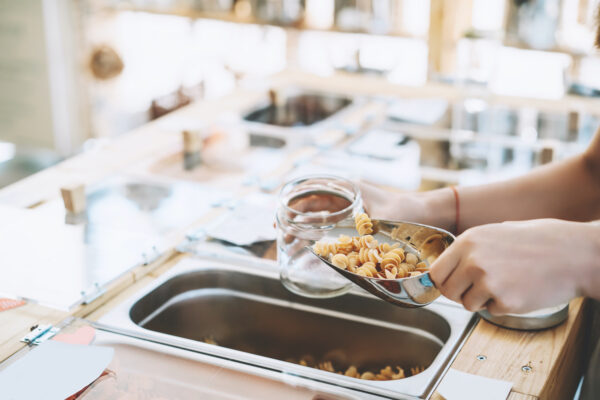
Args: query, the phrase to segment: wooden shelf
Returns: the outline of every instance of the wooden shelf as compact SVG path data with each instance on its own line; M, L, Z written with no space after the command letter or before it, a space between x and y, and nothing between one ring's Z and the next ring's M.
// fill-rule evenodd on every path
M527 44L523 42L519 41L506 39L502 42L503 46L517 49L535 51L550 53L556 53L569 55L576 58L591 56L593 52L587 52L578 50L573 48L560 46L556 46L548 49L539 49L533 48Z
M553 139L536 139L531 141L527 141L517 136L512 136L481 132L462 129L453 129L419 125L388 120L384 124L383 128L404 133L408 136L419 139L430 140L447 141L455 143L476 143L516 149L527 149L537 151L550 148L555 149L563 149L569 152L584 150L586 146L576 142Z
M346 30L334 27L326 29L316 28L307 26L302 23L294 24L287 24L262 21L252 17L246 18L239 17L231 12L209 12L201 11L185 8L176 8L162 9L147 7L120 6L111 10L117 12L139 12L183 17L193 19L206 19L232 23L279 27L288 30L295 30L336 33L359 34L367 34L372 36L395 37L426 40L428 35L412 35L405 32L401 32L393 31L385 33L373 32L365 30Z
M318 91L329 90L338 93L359 96L369 96L391 98L441 98L451 102L455 102L470 98L478 98L486 102L490 106L502 106L517 109L521 108L536 109L541 112L560 113L577 112L600 116L600 98L593 98L567 94L557 99L547 99L513 96L490 93L483 90L472 92L467 88L439 82L428 82L419 86L409 86L392 83L386 77L378 76L369 76L344 72L338 72L328 76L318 76L302 71L287 70L271 78L271 83L284 82L288 85L299 86Z

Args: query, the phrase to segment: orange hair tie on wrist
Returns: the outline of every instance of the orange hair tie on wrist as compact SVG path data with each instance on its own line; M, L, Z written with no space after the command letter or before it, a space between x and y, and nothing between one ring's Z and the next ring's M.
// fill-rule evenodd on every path
M458 191L456 187L454 186L450 186L450 188L454 194L455 200L455 234L458 235L459 233L460 210L460 199Z

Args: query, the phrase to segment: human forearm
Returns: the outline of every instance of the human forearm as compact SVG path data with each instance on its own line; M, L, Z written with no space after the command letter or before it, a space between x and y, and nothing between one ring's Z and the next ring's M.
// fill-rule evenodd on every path
M585 153L567 160L538 168L530 173L516 179L480 186L458 188L460 204L459 228L455 227L457 203L451 189L447 188L423 193L393 193L379 189L367 184L361 184L365 205L373 217L387 219L404 220L418 222L436 226L459 233L471 227L496 222L546 218L553 218L576 221L588 221L600 218L600 133L598 133Z
M600 217L600 172L596 172L589 166L589 159L582 155L562 162L539 168L524 176L511 180L479 186L459 188L460 204L459 233L471 227L497 222L547 218L555 218L576 221L588 221ZM450 189L441 189L424 194L427 212L423 222L439 226L443 228L455 231L456 207L455 199Z
M600 180L596 180L595 176L590 173L583 156L578 156L562 162L539 168L522 177L503 182L475 187L460 188L461 204L461 230L484 224L509 220L521 220L547 218L556 218L575 221L587 221L599 217L600 207Z
M587 262L581 265L581 271L575 271L581 295L599 300L600 300L600 221L595 221L589 224L589 253L591 256Z

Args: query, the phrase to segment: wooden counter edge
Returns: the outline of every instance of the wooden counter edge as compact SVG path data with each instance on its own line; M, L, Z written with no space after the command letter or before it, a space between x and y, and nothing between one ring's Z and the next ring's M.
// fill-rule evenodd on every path
M588 301L580 298L571 301L568 320L556 327L534 332L518 331L499 327L481 319L457 355L450 367L465 372L496 379L513 382L513 393L540 399L561 399L572 398L583 373L585 365L585 348L586 328L589 324ZM436 391L431 399L443 399ZM477 355L484 355L486 360L478 361ZM523 370L524 366L532 367L529 371Z
M69 316L68 312L49 308L33 303L29 303L14 309L3 311L0 314L0 326L5 326L5 324L19 324L19 329L14 330L10 337L0 337L0 363L11 356L27 345L20 340L29 333L31 328L35 325L42 324L49 324L53 325L57 324Z
M579 302L579 309L574 319L573 324L564 344L560 350L558 357L550 374L547 378L544 386L539 396L542 399L557 399L572 398L576 390L581 378L585 373L587 365L587 356L585 353L589 338L587 334L590 329L592 320L591 309L591 302L586 299L577 299L571 303Z
M473 348L478 348L480 343L486 344L493 340L495 345L505 347L505 354L501 354L500 360L513 354L512 347L525 353L529 351L529 358L536 358L535 348L543 353L536 356L542 357L550 348L558 350L549 360L554 360L547 374L543 370L538 373L536 379L542 383L540 391L535 392L536 385L527 393L523 393L522 388L514 387L508 400L556 399L566 398L574 392L583 371L584 349L582 337L589 320L586 316L586 302L582 299L576 299L571 304L569 319L561 326L540 332L521 332L500 328L480 320L476 327L459 352L451 367L474 374L512 381L502 369L496 367L493 372L482 370L477 363L472 361ZM171 257L146 270L148 273L133 278L136 274L132 274L115 283L114 287L90 305L83 306L71 315L97 320L138 290L149 284L155 279L175 265L187 254L176 254ZM39 316L38 322L57 323L68 316L66 312L60 312L32 304L27 306L33 314L32 320ZM25 329L0 345L0 359L6 359L25 345L18 340L28 331ZM431 398L436 400L443 399L436 391ZM497 336L488 334L489 330L498 332ZM517 378L519 374L512 371L512 376ZM28 311L24 307L21 312Z
M511 391L508 397L507 396L507 400L536 400L539 398L538 397ZM429 400L445 400L445 398L440 395L436 391Z

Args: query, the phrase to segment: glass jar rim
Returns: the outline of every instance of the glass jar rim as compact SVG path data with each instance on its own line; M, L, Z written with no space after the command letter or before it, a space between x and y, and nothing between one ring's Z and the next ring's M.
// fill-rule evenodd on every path
M324 179L341 181L347 184L349 184L354 193L354 197L350 205L341 210L327 214L330 217L334 217L348 212L352 210L360 200L361 194L359 187L351 180L343 177L331 174L311 174L309 175L304 175L286 183L280 191L279 196L280 205L287 211L295 214L299 216L309 216L315 213L313 212L302 212L289 207L284 200L284 192L292 186L311 179Z

